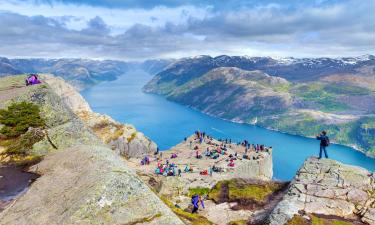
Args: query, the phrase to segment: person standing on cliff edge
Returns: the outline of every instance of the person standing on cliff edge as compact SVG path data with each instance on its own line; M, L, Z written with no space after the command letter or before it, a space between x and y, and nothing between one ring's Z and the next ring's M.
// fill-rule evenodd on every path
M327 132L326 131L322 131L319 135L316 136L317 140L320 140L320 146L319 159L323 158L322 157L322 153L324 150L325 157L328 158L328 153L327 155L326 146L327 148L330 144L330 141L327 135Z

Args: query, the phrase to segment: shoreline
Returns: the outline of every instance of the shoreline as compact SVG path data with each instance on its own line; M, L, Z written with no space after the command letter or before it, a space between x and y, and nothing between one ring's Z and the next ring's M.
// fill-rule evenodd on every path
M314 139L314 137L305 136L296 134L288 133L288 132L268 127L260 126L260 125L243 122L244 121L226 119L203 111L201 111L196 108L192 106L182 104L178 102L172 101L162 95L157 94L155 94L163 97L167 100L181 105L193 110L201 113L208 116L219 119L225 121L234 123L238 124L242 124L250 126L254 126L272 131L275 131L284 134L293 136L306 138L310 139ZM334 142L331 142L331 144L338 145L350 148L353 150L361 153L367 157L374 159L375 159L375 154L368 153L356 145L354 144L346 144ZM156 93L144 92L150 94L154 94Z

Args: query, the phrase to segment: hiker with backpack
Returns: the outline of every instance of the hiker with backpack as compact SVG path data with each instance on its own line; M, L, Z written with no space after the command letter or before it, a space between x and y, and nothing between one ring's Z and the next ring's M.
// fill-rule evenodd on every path
M321 134L317 135L317 140L320 140L320 146L319 159L323 158L322 157L322 153L324 150L325 157L328 158L328 153L327 155L326 146L327 148L330 144L330 141L327 135L327 132L326 131L322 131Z
M197 213L197 212L199 208L199 195L196 194L192 196L191 202L193 206L192 213Z

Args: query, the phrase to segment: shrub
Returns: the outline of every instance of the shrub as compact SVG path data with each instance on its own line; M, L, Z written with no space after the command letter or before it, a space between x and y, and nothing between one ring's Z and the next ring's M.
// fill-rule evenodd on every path
M244 202L249 201L255 202L260 204L264 203L267 199L267 197L278 191L282 189L284 184L281 184L273 182L255 183L249 182L245 180L239 179L232 179L230 180L226 180L220 181L213 187L209 193L209 199L210 199L217 203L228 202L236 202L240 201Z
M178 217L184 221L188 221L190 224L197 225L210 225L214 224L207 219L207 218L202 216L202 215L190 213L185 211L180 208L177 208L173 203L169 201L167 197L163 196L160 196L161 199Z
M29 127L43 127L45 124L43 120L40 115L40 110L38 106L32 103L29 103L24 101L24 102L13 103L6 109L0 109L0 123L4 125L0 130L0 134L4 135L7 138L13 138L18 137L22 134L26 133Z
M189 188L189 195L190 197L196 194L200 195L201 196L208 195L208 194L210 190L209 188L201 187L196 187L192 188Z

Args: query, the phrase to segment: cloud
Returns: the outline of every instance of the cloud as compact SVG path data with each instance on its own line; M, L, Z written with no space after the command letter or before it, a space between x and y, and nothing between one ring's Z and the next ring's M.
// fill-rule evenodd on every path
M22 4L12 2L0 3L0 28L0 55L15 57L75 57L124 59L128 60L165 57L180 57L200 54L259 55L284 56L342 56L374 53L375 49L375 16L372 12L375 8L375 1L360 2L356 1L316 1L315 3L303 4L299 1L282 4L265 1L260 2L252 1L243 4L227 1L233 5L222 10L211 1L203 1L204 5L201 9L198 2L190 1L188 5L177 4L172 1L152 1L154 5L143 5L138 1L126 1L128 6L122 5L112 9L114 3L124 1L102 1L93 6L84 1L79 2L81 6L72 6L69 1L52 1L53 6L46 4L33 4L26 2L26 6L35 8L26 12Z

